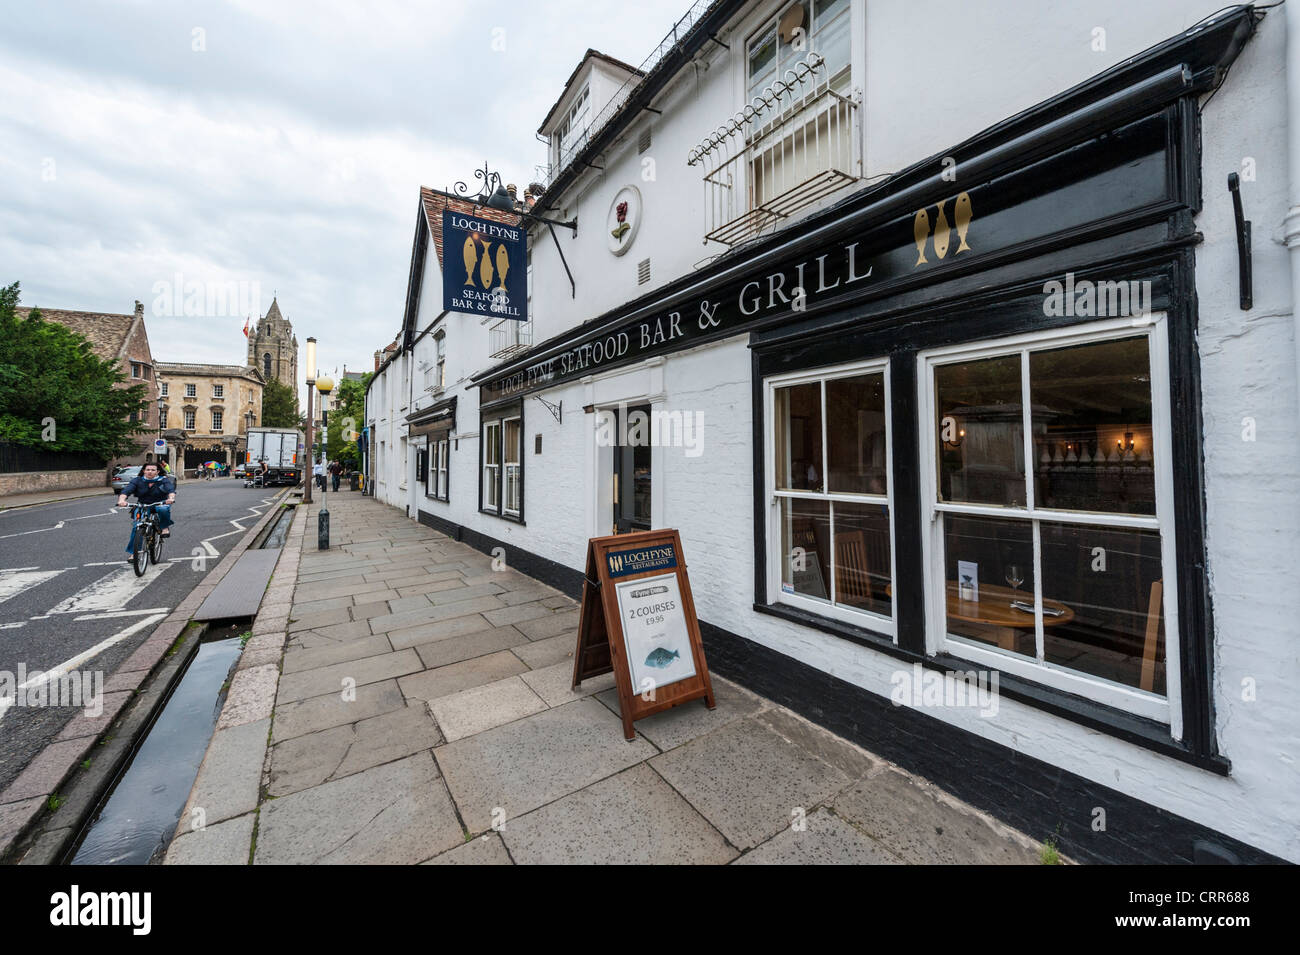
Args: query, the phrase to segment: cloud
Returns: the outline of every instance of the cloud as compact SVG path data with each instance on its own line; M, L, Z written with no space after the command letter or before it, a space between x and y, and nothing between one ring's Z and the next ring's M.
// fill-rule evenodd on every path
M146 2L31 4L7 13L0 46L0 258L3 284L21 280L26 305L129 312L138 298L151 314L159 284L237 285L261 291L257 309L264 313L274 292L300 340L317 336L322 368L368 368L373 351L391 341L401 319L419 185L446 187L488 161L507 181L528 182L546 152L533 133L588 45L636 63L684 11L685 1L608 7L560 0L537 3L278 2L201 0L195 3ZM236 363L244 361L243 314L150 316L150 344L157 360Z

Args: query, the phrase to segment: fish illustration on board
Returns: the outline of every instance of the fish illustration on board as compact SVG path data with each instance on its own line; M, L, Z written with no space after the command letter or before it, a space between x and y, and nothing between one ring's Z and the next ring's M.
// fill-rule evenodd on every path
M484 253L481 259L480 270L480 278L484 289L490 288L491 282L493 275L493 268L490 253L491 247L491 243L484 241Z
M970 196L967 192L962 192L957 196L954 213L954 219L960 242L955 254L964 251L970 251L966 238L972 217L972 212Z
M645 659L645 665L655 668L662 669L668 667L674 660L679 658L680 653L676 650L670 652L666 648L658 647L652 651Z
M477 262L477 249L473 236L467 236L463 248L463 258L467 274L465 285L468 287L474 287L473 274L475 266Z
M938 213L934 235L934 249L938 259L943 259L948 251L950 236L950 226L944 208L946 200L937 203Z
M925 248L929 235L930 227L927 209L923 208L916 213L914 221L914 236L916 247L918 251L918 259L914 266L928 262L924 254Z
M500 280L500 288L505 290L506 284L506 276L509 269L509 257L504 243L497 246L496 257L496 264L498 273Z

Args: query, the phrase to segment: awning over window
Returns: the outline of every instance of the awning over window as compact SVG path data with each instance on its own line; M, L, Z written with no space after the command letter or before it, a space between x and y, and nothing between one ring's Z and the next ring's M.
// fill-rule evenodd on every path
M457 396L408 415L405 420L408 426L407 438L447 433L455 429L455 415Z

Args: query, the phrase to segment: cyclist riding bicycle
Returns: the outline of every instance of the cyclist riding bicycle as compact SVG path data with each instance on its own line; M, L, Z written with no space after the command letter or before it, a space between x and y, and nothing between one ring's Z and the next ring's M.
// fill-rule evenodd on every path
M160 474L158 465L152 462L144 465L139 475L131 480L123 489L117 500L117 506L127 506L127 497L134 494L140 504L156 504L161 535L164 539L170 536L170 528L173 523L170 512L170 505L175 502L176 492L174 480L169 476ZM132 552L132 540L128 539L127 554Z

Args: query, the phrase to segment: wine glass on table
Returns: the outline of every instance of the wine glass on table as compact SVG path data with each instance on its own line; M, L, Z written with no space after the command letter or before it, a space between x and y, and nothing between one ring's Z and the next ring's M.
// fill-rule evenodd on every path
M1025 580L1024 566L1016 564L1011 564L1006 567L1004 578L1013 591L1013 603L1020 602L1019 593L1019 589Z

